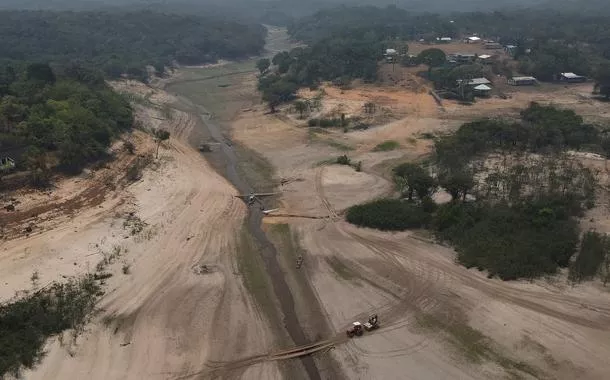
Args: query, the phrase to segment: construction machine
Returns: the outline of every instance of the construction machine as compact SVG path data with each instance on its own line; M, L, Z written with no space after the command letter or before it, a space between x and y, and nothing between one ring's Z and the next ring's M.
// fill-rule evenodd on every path
M364 323L364 327L366 331L371 331L376 329L379 328L378 322L378 318L376 314L373 315L368 318L368 322Z
M349 338L351 338L355 336L360 336L362 335L364 330L363 329L362 324L359 322L353 322L351 327L348 329L346 333Z
M349 338L356 336L362 336L364 331L364 330L369 331L375 330L375 329L379 328L378 320L378 316L375 314L369 317L368 321L363 324L357 321L352 323L352 326L348 329L346 333Z

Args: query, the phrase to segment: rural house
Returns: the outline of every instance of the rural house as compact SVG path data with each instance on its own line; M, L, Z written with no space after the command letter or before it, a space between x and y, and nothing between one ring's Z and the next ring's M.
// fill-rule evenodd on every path
M461 64L474 62L476 60L477 56L476 54L470 53L457 53L449 56L449 61L454 61Z
M473 90L475 96L485 97L489 97L491 93L492 89L491 87L485 84L481 84L479 85L474 87Z
M481 40L481 38L476 36L469 36L471 37L467 37L465 40L466 43L479 43Z
M503 47L500 43L496 42L487 42L484 44L484 48L486 49L493 50L498 50L503 48Z
M486 78L482 77L480 78L475 78L468 80L466 80L466 85L475 87L476 86L485 85L489 85L492 83ZM458 85L459 84L463 84L464 80L457 80Z
M519 86L536 85L538 82L536 78L529 76L524 76L520 77L515 77L508 79L508 84L515 86Z
M582 83L587 81L587 78L583 76L578 75L572 72L567 72L565 73L561 73L559 77L560 82L573 83Z
M477 56L477 59L480 63L485 64L491 64L492 62L492 55L484 54Z
M394 62L394 60L397 55L397 51L394 49L389 48L388 50L387 48L384 55L386 60L388 63Z

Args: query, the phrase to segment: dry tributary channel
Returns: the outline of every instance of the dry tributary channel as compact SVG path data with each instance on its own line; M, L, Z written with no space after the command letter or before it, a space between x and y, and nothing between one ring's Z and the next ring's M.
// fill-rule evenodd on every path
M280 265L277 250L263 231L261 226L263 214L258 206L249 207L247 226L250 233L257 241L261 248L260 253L265 264L265 269L282 312L284 325L289 335L295 344L299 346L310 343L296 315L294 298ZM206 153L206 158L210 159L214 165L233 185L242 194L248 194L255 191L246 178L240 175L238 168L240 162L234 146L224 135L219 124L209 118L210 112L201 104L196 104L175 90L178 86L174 87L171 82L165 89L179 98L182 104L179 108L196 115L201 121L200 126L204 129L196 133L218 142L212 153ZM309 378L313 380L321 379L318 369L314 360L311 356L302 356L301 360ZM201 81L208 80L202 77ZM228 72L227 76L233 74Z

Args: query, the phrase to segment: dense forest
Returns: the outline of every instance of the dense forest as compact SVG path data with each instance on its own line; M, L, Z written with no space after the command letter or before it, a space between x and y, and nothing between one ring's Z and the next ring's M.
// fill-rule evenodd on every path
M577 220L585 210L595 205L596 174L566 153L568 149L594 151L610 157L610 137L593 126L585 124L580 116L571 111L533 103L521 113L519 122L486 119L465 124L454 134L436 139L434 159L425 166L412 163L401 164L394 169L394 179L401 198L373 202L348 209L346 217L350 223L387 230L400 230L422 226L433 230L439 238L454 245L458 253L458 261L465 266L488 270L489 276L498 276L503 279L532 278L556 272L558 268L568 267L578 245L579 235ZM595 277L599 273L606 283L610 275L606 272L610 249L606 237L587 234L581 246L581 254L571 269L571 278L576 281ZM448 203L436 206L430 197L441 188L450 195L452 200Z
M473 33L508 44L518 45L513 57L517 60L517 71L522 74L533 75L542 81L553 81L560 72L575 72L595 79L600 94L610 97L610 33L606 27L610 22L610 16L592 16L552 11L465 13L446 15L414 13L392 6L381 8L371 6L355 7L342 6L322 10L291 23L287 31L293 39L304 42L307 46L280 53L272 60L273 68L262 72L259 88L272 108L294 97L294 90L302 86L315 87L320 81L331 81L342 86L357 78L372 82L377 76L377 65L385 48L395 48L404 58L403 65L426 64L430 68L429 76L439 88L454 88L457 79L470 76L483 76L486 70L509 77L518 73L507 65L488 68L478 65L463 65L456 67L447 64L444 53L434 47L414 58L404 56L408 51L408 40L435 41L437 37L447 36L457 38Z
M124 13L116 12L62 12L40 11L1 11L0 16L0 49L4 60L47 62L62 64L73 61L100 69L109 77L114 78L126 74L138 79L146 79L145 65L152 65L160 72L175 62L182 64L196 64L214 62L220 58L235 59L257 54L263 49L266 30L260 25L248 25L214 19L159 13L148 11Z
M100 75L76 65L72 65L61 72L53 71L48 64L25 64L18 66L5 66L0 69L0 151L2 156L10 154L15 158L18 168L30 170L36 185L43 185L48 181L51 169L57 167L70 172L77 172L86 164L104 156L113 138L133 125L133 116L130 106L126 100L107 86Z

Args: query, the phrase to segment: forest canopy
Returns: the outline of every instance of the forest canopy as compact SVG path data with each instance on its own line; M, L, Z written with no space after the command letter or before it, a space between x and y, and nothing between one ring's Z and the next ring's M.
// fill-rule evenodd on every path
M403 230L409 228L426 227L434 231L439 239L450 243L456 248L458 261L465 266L486 270L489 276L497 276L505 280L539 277L569 266L579 242L579 230L577 220L585 210L594 206L597 181L595 172L567 153L568 149L604 152L608 156L609 137L593 126L585 124L580 116L572 111L533 103L521 112L521 121L509 121L484 119L464 124L454 134L441 137L435 141L435 155L427 166L405 162L393 169L395 185L400 195L399 199L380 200L350 208L346 215L348 222L358 225L386 230ZM586 252L572 269L574 279L579 280L596 275L601 267L606 268L607 240L589 238L581 251ZM437 206L430 197L440 188L451 196L451 201ZM610 277L604 274L605 282Z
M13 156L19 169L28 169L36 176L35 181L44 182L51 168L58 167L71 172L77 172L86 164L104 156L113 138L123 131L133 126L133 115L129 103L105 84L102 78L79 66L73 66L62 72L54 72L48 64L31 64L20 67L7 66L0 68L0 154Z
M216 61L221 58L234 59L257 54L263 49L266 30L260 25L248 25L222 20L145 11L124 13L114 12L63 12L41 11L0 11L0 50L5 60L48 62L58 64L75 61L103 70L108 77L116 78L126 73L138 79L146 78L145 65L152 65L159 71L175 62L182 64L198 64Z

